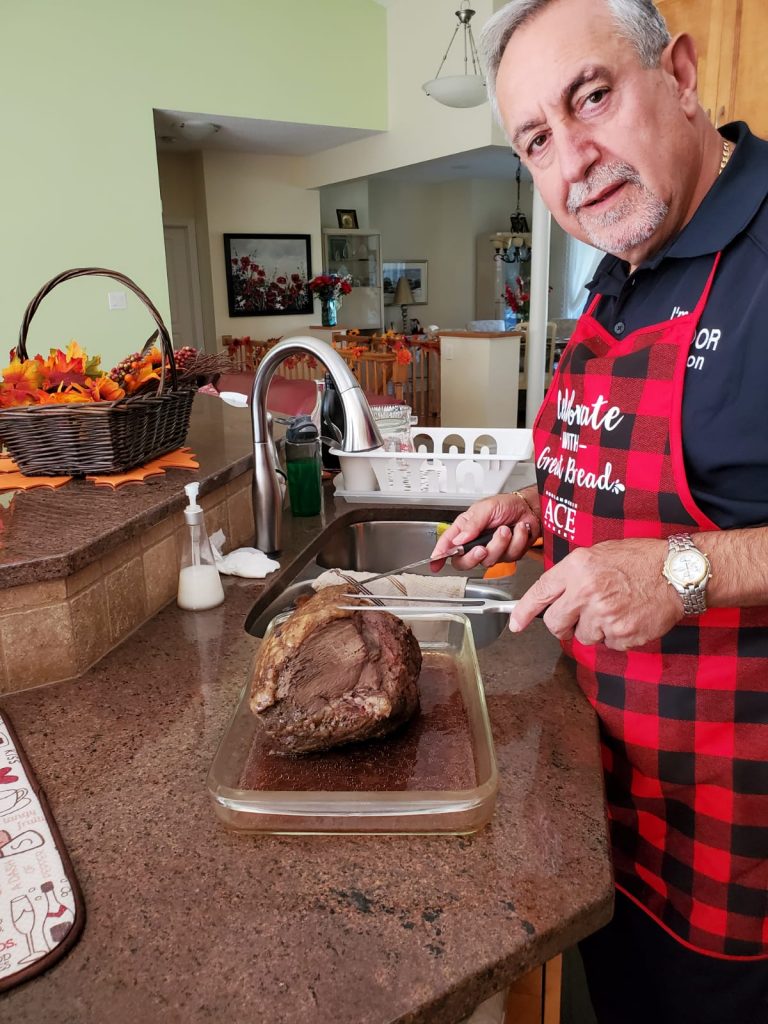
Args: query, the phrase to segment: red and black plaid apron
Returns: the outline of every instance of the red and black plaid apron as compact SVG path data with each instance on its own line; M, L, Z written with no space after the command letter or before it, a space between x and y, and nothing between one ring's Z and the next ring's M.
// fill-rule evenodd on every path
M738 958L768 956L768 608L712 608L701 616L687 617L659 640L623 653L570 640L562 646L577 662L579 682L599 715L616 885L686 946L711 955ZM681 434L682 395L688 353L714 279L719 255L699 301L692 313L635 332L617 341L593 318L599 295L578 323L533 428L547 568L576 548L628 537L665 538L674 532L718 529L693 501L686 477Z

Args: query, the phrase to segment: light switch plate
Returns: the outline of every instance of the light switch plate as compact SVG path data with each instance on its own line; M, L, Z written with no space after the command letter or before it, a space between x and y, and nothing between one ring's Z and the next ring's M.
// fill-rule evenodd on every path
M110 310L127 309L127 297L125 292L121 291L110 291L108 294L108 305Z

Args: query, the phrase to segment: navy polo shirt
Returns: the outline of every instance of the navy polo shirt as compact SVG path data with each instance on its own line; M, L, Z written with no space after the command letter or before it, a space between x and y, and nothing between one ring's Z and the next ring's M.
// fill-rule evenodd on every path
M609 254L603 259L588 287L591 296L601 294L595 317L618 341L630 332L691 312L700 298L718 250L723 255L696 335L691 343L684 385L682 420L683 447L689 486L697 505L722 529L768 524L768 142L753 136L745 124L737 121L720 130L723 136L737 144L729 161L688 224L662 250L629 274L629 263Z

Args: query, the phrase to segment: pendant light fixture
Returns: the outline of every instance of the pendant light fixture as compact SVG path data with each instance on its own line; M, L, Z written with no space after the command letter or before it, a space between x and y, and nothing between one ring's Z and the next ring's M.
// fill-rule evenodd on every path
M521 211L520 203L521 161L518 155L516 173L515 177L517 189L517 207L515 212L510 218L510 232L496 232L490 239L495 251L495 259L509 264L528 262L531 257L531 251L527 238L530 234L530 228L525 214Z
M486 86L470 23L476 12L469 5L469 0L461 0L460 9L455 12L458 22L441 62L435 78L425 83L422 87L426 94L446 106L457 108L478 106L487 100ZM448 75L440 78L440 74L460 29L463 31L464 75ZM472 73L470 73L469 63L471 59Z

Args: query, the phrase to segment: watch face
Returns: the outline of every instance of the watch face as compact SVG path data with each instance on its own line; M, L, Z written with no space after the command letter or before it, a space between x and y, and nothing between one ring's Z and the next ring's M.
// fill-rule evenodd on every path
M704 580L707 575L707 561L701 553L695 550L689 549L673 553L667 563L668 571L675 581L683 586L694 586Z

